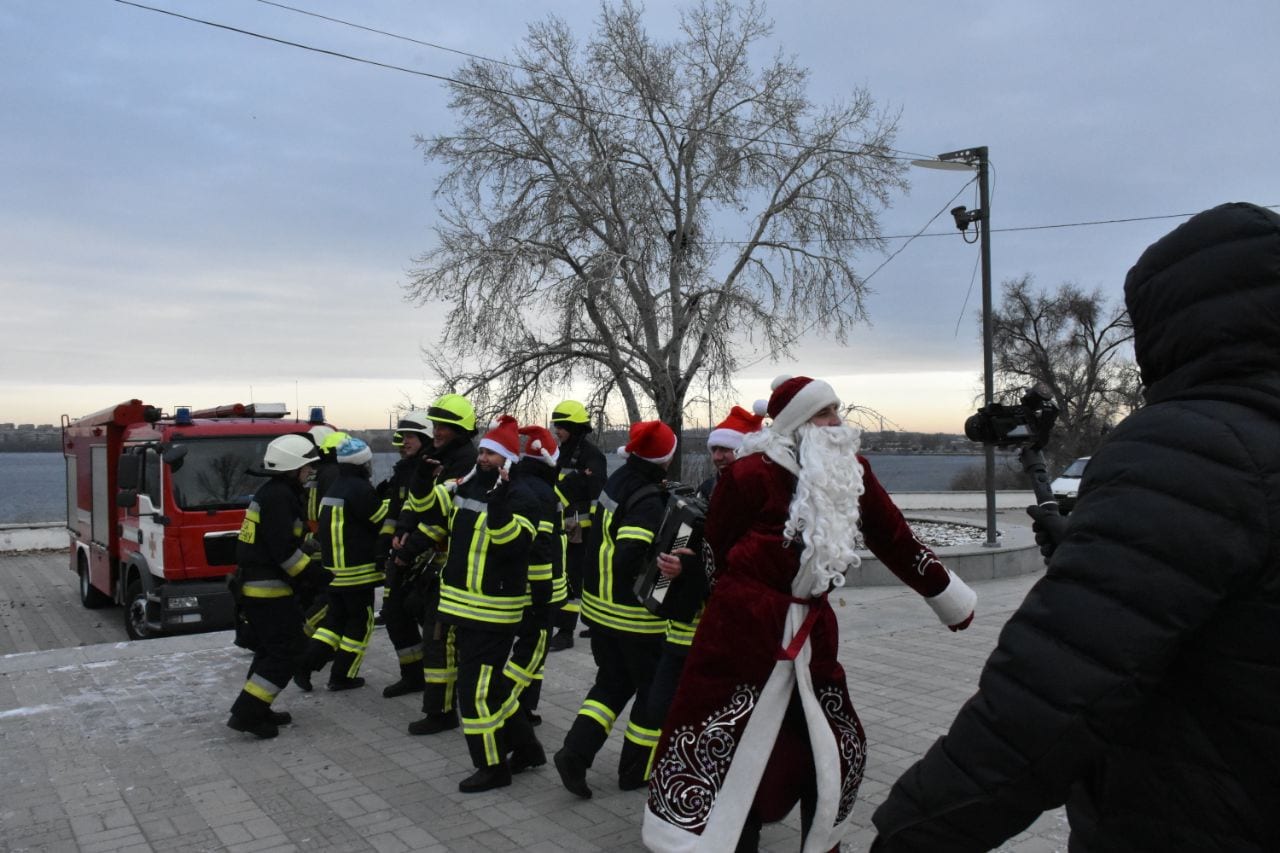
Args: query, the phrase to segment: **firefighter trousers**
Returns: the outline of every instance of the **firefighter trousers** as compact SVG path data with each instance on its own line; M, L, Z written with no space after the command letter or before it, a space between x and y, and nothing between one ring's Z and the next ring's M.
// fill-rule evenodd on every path
M306 667L313 671L321 669L332 659L329 683L338 683L356 678L373 632L375 584L369 583L356 586L330 586L328 610L323 622L312 635L306 652Z
M457 703L462 727L473 764L477 769L504 763L508 748L502 732L504 722L516 710L516 698L513 692L514 682L503 674L512 647L513 635L504 631L487 630L468 626L456 626L452 631L456 639L457 655Z
M651 719L656 720L660 729L674 698L691 647L665 640L649 693L648 702Z
M423 643L420 625L422 621L422 596L415 593L416 578L403 579L397 576L387 587L383 598L382 615L387 634L397 655L401 679L407 682L421 682L423 675Z
M506 677L513 683L512 691L517 698L520 709L527 712L535 712L539 701L549 636L549 612L546 605L526 607L505 670Z
M647 780L661 730L661 718L655 719L649 704L649 694L664 640L664 636L623 632L592 625L591 650L597 669L595 681L565 738L564 746L589 766L607 739L616 721L627 704L634 696L635 700L627 726L618 769L620 782Z
M240 601L241 612L253 630L257 646L244 686L232 706L231 713L245 720L257 720L266 716L274 699L288 683L305 648L306 638L302 631L303 614L295 598L291 595L277 598L258 598L246 596Z
M455 687L458 670L458 660L453 627L438 621L439 578L429 578L425 581L423 596L423 620L421 633L423 649L422 666L425 685L423 693L422 710L425 715L441 715L455 713Z
M585 543L567 543L565 554L565 575L568 597L561 605L555 616L555 628L570 635L575 631L579 617L582 585L587 556Z

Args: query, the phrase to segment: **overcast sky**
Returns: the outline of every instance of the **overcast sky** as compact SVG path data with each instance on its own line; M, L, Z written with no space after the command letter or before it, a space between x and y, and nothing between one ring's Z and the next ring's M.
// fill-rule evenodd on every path
M420 358L439 330L438 310L406 304L402 287L414 258L431 245L436 174L411 138L453 128L444 85L426 77L343 60L107 0L3 0L0 20L0 422L56 423L135 396L165 408L246 400L327 405L331 422L357 429L385 425L394 406L426 398L433 379ZM987 144L994 169L992 263L995 285L1030 272L1045 287L1069 280L1119 300L1124 274L1143 248L1182 220L1172 219L1023 231L1005 229L1192 213L1228 200L1279 204L1280 3L1113 0L884 3L858 0L774 0L775 45L811 69L814 101L836 100L860 85L901 116L896 148L924 155ZM878 410L901 429L958 432L981 389L977 247L964 244L945 214L870 279L870 326L855 329L847 345L808 338L789 364L757 363L737 379L742 403L764 395L774 374L801 372L831 379L845 400ZM292 7L462 51L509 59L528 22L554 11L587 35L599 7L596 2L369 0L293 0ZM435 74L451 74L463 60L457 54L315 18L256 0L142 0L151 6L290 41ZM911 189L882 214L885 235L913 235L952 203L978 206L965 174L912 169ZM650 30L669 34L678 3L648 2ZM871 251L858 264L867 276L887 258Z

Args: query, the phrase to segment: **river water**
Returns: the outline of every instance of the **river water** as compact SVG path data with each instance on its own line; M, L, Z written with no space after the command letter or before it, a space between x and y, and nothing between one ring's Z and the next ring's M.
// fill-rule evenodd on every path
M63 521L66 513L65 464L61 453L0 453L0 524ZM948 491L953 476L967 469L982 466L981 456L871 454L868 458L876 475L890 492L928 491ZM396 457L390 453L375 454L374 468L375 482L388 475Z

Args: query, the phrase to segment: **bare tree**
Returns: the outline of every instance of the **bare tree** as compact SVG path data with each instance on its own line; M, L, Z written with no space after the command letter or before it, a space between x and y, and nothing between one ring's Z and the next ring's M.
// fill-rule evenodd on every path
M993 352L998 396L1014 397L1020 389L1039 385L1060 408L1054 440L1048 449L1050 460L1060 466L1075 457L1088 455L1113 424L1137 404L1139 383L1137 368L1128 356L1133 335L1131 324L1123 306L1109 310L1100 292L1086 294L1074 284L1064 283L1053 293L1035 292L1031 275L1004 282L1002 304L993 314Z
M426 354L447 387L477 397L481 408L515 410L574 381L588 387L595 407L617 394L631 420L654 415L680 431L687 397L695 380L724 389L738 364L734 347L748 341L780 356L810 323L842 340L851 324L863 319L864 284L852 265L857 250L879 246L878 212L904 183L902 163L888 156L897 124L861 89L846 103L817 107L806 98L807 71L778 54L754 70L750 57L772 29L760 2L705 1L681 15L678 39L661 44L646 33L639 9L630 2L603 6L592 37L580 45L565 22L554 17L531 26L513 64L471 61L458 72L450 103L460 122L456 133L417 139L428 157L447 166L436 192L443 208L437 246L418 258L407 291L419 303L442 301L450 306L443 336Z

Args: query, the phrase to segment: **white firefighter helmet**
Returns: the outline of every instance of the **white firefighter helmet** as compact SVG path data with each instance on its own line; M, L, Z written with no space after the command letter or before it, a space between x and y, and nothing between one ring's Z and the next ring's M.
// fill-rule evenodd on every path
M303 434L288 434L273 439L264 452L263 467L267 472L274 473L293 471L317 462L319 458L319 451L311 439Z
M425 439L431 439L433 435L433 426L427 412L423 410L411 410L401 417L394 431L402 434L408 432L420 434Z

